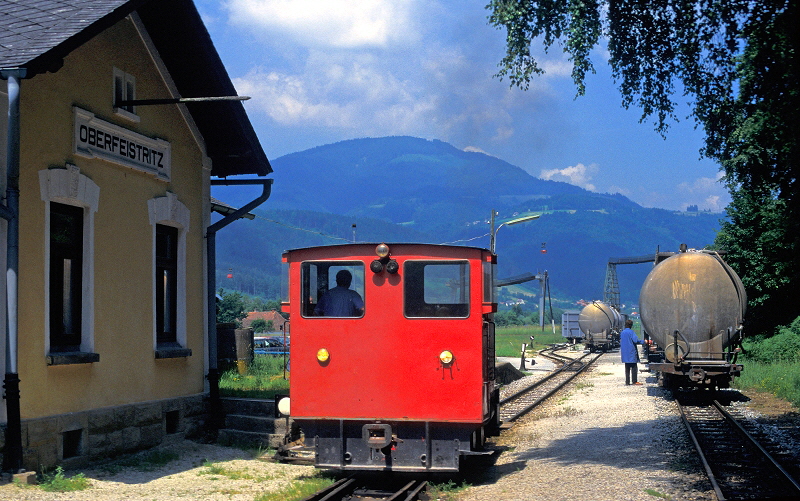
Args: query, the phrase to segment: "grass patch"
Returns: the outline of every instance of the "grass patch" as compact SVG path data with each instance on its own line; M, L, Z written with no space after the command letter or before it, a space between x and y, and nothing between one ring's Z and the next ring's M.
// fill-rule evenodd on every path
M528 344L527 350L540 350L551 344L562 343L564 340L560 332L560 326L556 326L555 335L550 327L543 332L538 326L514 326L512 327L500 327L496 328L495 335L496 356L503 357L520 357L520 350L523 343ZM534 336L533 346L531 346L530 336Z
M652 496L668 500L671 499L671 496L661 493L652 489L645 489L644 492Z
M318 491L333 484L335 479L325 476L305 476L299 478L291 483L287 488L274 492L268 492L256 497L253 501L297 501L308 497Z
M455 483L452 479L445 483L429 483L428 486L427 493L430 499L435 499L443 501L452 501L458 499L458 494L472 486L464 480L461 484Z
M740 376L733 381L733 387L742 390L752 389L771 393L778 397L791 403L796 407L800 408L800 362L781 361L773 363L765 363L746 358L743 362L744 368Z
M287 379L284 379L283 356L256 355L252 364L247 367L245 374L241 374L235 369L226 370L221 374L219 384L221 396L244 398L259 398L270 399L278 395L288 393L289 389L288 372L286 373Z
M575 389L577 390L588 389L594 387L594 384L589 382L579 382L575 384Z
M62 466L57 466L53 472L43 473L38 480L40 489L49 492L68 492L84 490L90 488L90 482L82 472L70 477L65 475Z
M220 477L224 477L233 480L257 480L261 481L270 480L270 476L259 477L257 478L246 471L238 470L226 467L224 464L211 462L206 459L203 464L204 469L198 472L198 475L210 475Z
M582 412L573 407L566 405L562 407L557 408L552 412L550 413L550 417L562 417L575 416L581 414ZM563 402L559 403L560 406Z

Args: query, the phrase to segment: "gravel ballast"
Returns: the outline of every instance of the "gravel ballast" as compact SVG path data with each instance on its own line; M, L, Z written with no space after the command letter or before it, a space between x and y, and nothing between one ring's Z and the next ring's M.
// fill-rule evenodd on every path
M580 375L568 389L522 419L498 439L497 444L504 451L489 472L487 481L466 490L460 500L471 501L518 500L657 500L661 496L676 500L707 500L716 499L687 438L675 403L648 373L639 373L640 386L624 384L624 367L617 352L603 355L586 374Z
M472 485L447 498L461 501L644 500L711 500L715 497L687 435L670 392L659 387L654 376L645 372L639 373L640 386L625 386L624 367L617 352L603 355L590 370L578 377L571 385L496 438L491 447L498 451L491 462L484 459L468 463L464 476L457 481ZM251 501L263 493L283 490L294 480L315 471L311 466L279 464L254 458L251 453L234 448L183 441L177 444L161 446L179 457L159 468L142 471L132 467L119 469L102 466L80 470L92 482L89 490L63 493L45 492L35 487L21 487L11 484L0 485L0 500L43 501L57 500L94 501L128 500L137 501L209 500ZM502 394L546 375L551 365L546 359L537 359L537 365L527 365L531 375L504 388ZM768 396L773 415L796 415L790 406ZM740 405L764 406L762 395ZM208 468L209 463L218 467L228 474ZM798 429L783 421L783 429Z

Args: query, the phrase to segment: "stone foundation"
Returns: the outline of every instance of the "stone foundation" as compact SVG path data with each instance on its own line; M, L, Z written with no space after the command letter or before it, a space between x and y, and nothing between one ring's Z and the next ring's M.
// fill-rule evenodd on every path
M91 410L22 421L23 466L28 470L38 471L60 465L66 468L80 467L88 463L146 449L174 440L199 437L203 435L208 417L206 394L160 400ZM3 429L0 444L5 445L5 429Z

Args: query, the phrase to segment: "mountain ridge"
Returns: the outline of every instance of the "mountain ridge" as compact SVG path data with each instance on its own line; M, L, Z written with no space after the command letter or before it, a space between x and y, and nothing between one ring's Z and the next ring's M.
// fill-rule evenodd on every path
M520 168L485 153L462 151L445 142L402 136L379 138L359 138L323 145L272 160L275 180L270 198L257 213L257 223L239 222L220 232L231 237L218 239L218 275L237 267L252 275L252 291L258 293L255 283L263 283L264 295L275 294L275 281L280 279L280 252L289 248L336 243L353 239L353 223L358 241L417 241L433 243L457 242L466 245L489 247L489 216L496 209L497 250L500 276L549 270L553 292L567 298L602 299L607 260L611 257L634 256L677 248L682 242L694 248L713 244L721 215L705 213L690 214L642 207L621 194L598 194L566 183L535 178ZM634 302L648 267L620 270L620 287L625 301ZM229 189L218 196L216 186L214 196L239 207L251 199L244 188ZM529 213L541 213L536 221L497 229L502 222ZM266 220L280 220L289 225L283 228ZM250 250L233 249L234 242Z

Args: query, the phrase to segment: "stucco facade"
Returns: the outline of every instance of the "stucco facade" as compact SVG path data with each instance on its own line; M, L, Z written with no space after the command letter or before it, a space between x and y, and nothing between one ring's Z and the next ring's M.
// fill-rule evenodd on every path
M210 180L213 164L192 110L179 104L138 106L130 112L115 106L121 84L133 83L126 90L136 99L170 97L178 93L173 77L148 32L148 27L134 10L67 53L57 71L42 72L21 80L19 96L19 263L17 352L24 466L30 470L65 462L79 462L155 445L166 439L201 433L207 413L208 338L206 229L210 223ZM60 207L77 208L78 236L70 245L79 249L79 259L60 261ZM51 317L63 314L67 321L79 322L78 332L61 346ZM5 259L7 222L0 220L0 261ZM170 252L168 259L159 255L163 230ZM78 286L56 285L54 280L71 281L78 272ZM9 104L7 95L0 95L6 114ZM6 359L0 365L9 373Z

